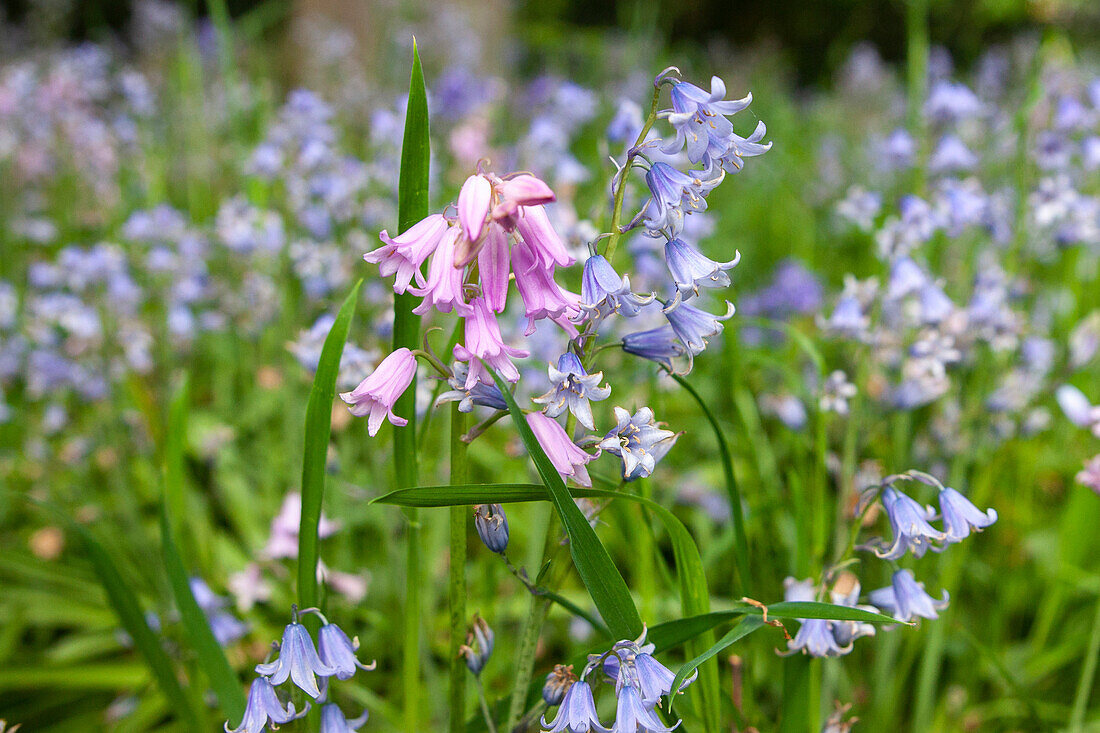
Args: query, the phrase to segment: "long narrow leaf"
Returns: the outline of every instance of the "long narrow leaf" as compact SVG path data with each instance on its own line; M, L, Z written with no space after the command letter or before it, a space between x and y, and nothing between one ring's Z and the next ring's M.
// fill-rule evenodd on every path
M716 643L704 652L680 667L671 685L671 690L678 690L686 678L703 663L709 660L736 642L752 633L765 625L762 619L754 616L750 616L743 619ZM670 713L676 699L676 695L670 696L669 707Z
M602 543L574 501L560 476L538 442L510 391L509 386L496 372L489 370L501 391L508 406L514 425L530 455L567 532L572 559L580 577L609 629L620 639L635 638L641 633L643 626L626 584Z
M162 549L168 579L188 641L196 654L199 665L209 681L227 718L231 723L240 722L244 714L246 702L238 677L230 665L221 646L217 641L206 617L193 595L186 568L175 540L177 523L173 523L172 511L180 511L185 504L183 480L183 439L186 429L188 385L185 379L171 403L165 438L165 495L161 515Z
M318 601L317 565L318 561L318 533L323 499L325 472L331 429L332 404L335 398L335 388L339 365L363 280L359 280L344 301L324 343L307 406L302 477L302 506L299 536L299 555L298 578L299 602L302 607L315 607Z

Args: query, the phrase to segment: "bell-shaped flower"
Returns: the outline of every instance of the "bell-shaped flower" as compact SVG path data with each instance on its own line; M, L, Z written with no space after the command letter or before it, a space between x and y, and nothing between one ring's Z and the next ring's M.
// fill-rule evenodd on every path
M454 355L457 360L468 363L468 374L464 386L468 391L479 381L486 385L494 386L495 382L485 368L483 362L498 372L508 381L517 382L520 374L510 358L523 358L529 355L527 351L508 346L504 344L496 317L482 297L476 297L471 302L472 316L466 316L464 326L465 343L454 346Z
M660 364L670 371L674 371L674 365L673 360L686 355L690 356L690 352L676 339L676 335L671 326L666 325L657 328L633 333L624 336L621 346L624 352L650 360Z
M364 710L363 714L357 718L351 720L347 720L342 710L335 703L329 703L322 706L321 714L320 733L356 733L367 721L369 717L369 711Z
M724 100L726 89L723 80L714 75L711 81L710 93L688 82L681 82L674 85L670 94L673 107L667 114L668 120L676 132L676 137L662 149L671 155L685 149L691 163L698 163L706 158L717 158L728 150L733 132L732 124L726 117L746 109L753 99L751 94L739 100Z
M323 663L336 670L335 675L339 680L346 680L352 677L357 669L368 671L375 669L376 662L364 666L355 656L359 646L358 638L354 640L349 639L345 632L335 624L327 623L322 626L318 634L318 647L319 657Z
M597 715L590 685L585 680L577 680L568 687L561 701L558 713L551 722L547 722L544 715L540 720L545 733L587 733L592 730L601 733L610 733L610 729L602 725Z
M762 142L767 132L766 124L761 120L754 129L753 133L747 138L734 134L730 135L729 144L724 153L707 161L703 176L707 178L713 177L719 168L730 174L737 174L744 167L744 157L756 157L769 151L772 146L771 142Z
M556 201L556 196L547 184L543 181L530 174L520 174L502 181L497 185L497 189L502 199L513 202L518 206L536 206Z
M365 378L354 390L340 394L340 398L349 405L350 412L357 417L368 416L368 431L371 436L376 435L386 417L394 426L403 426L407 424L407 419L394 414L393 408L397 400L410 385L416 372L416 358L408 348L403 347L394 351L381 362L372 374Z
M971 530L979 531L993 524L998 518L996 510L991 508L983 512L979 509L958 491L950 487L946 487L939 492L939 503L946 537L944 542L948 544L959 542L969 536Z
M303 716L309 711L308 701L301 712L296 712L293 702L288 702L284 709L269 678L260 676L253 681L250 687L243 719L238 727L230 730L228 720L224 726L226 733L261 733L270 722L275 726L281 725Z
M467 413L472 411L475 405L487 407L501 411L507 411L508 407L501 392L495 385L488 385L476 380L471 387L466 387L469 370L469 366L463 362L455 362L453 366L453 374L448 380L451 389L440 394L436 401L436 406L449 402L458 402L458 408L460 412Z
M934 283L928 282L918 291L919 311L919 316L923 324L930 325L940 324L953 314L956 308L954 303L944 292L941 287Z
M556 421L541 412L533 412L526 416L528 424L551 462L564 479L572 478L579 486L591 487L591 481L585 465L595 457L587 453L574 444L562 426Z
M469 242L477 242L484 230L489 211L492 194L492 186L489 180L480 174L476 174L468 177L460 190L457 202L458 219L463 231Z
M719 184L723 176L721 172L713 179L705 180L681 171L663 162L654 162L647 172L645 178L652 197L652 201L646 211L645 227L651 232L658 233L664 232L673 237L678 236L683 229L685 215L706 210L707 206L705 196Z
M662 310L679 341L693 354L701 353L706 347L708 338L718 334L724 329L721 321L731 318L735 311L733 304L726 301L727 311L723 316L716 316L686 303L678 292L673 301Z
M528 325L524 335L530 336L536 330L535 321L549 318L561 323L564 318L574 317L580 314L579 297L575 294L564 290L553 280L553 264L548 268L544 268L532 249L524 242L518 242L514 247L512 253L516 285L524 302ZM567 331L576 330L566 322Z
M548 371L550 381L554 386L549 392L532 400L536 403L545 405L544 411L548 417L556 418L567 409L576 417L579 423L590 430L595 429L590 400L599 401L606 399L610 394L610 385L598 386L603 377L602 371L589 375L585 370L578 357L572 352L566 352L559 357L557 366L550 365Z
M893 542L888 545L882 540L874 541L864 548L872 550L880 559L897 560L910 550L919 558L936 543L944 541L946 534L934 528L929 521L937 515L931 506L923 507L910 497L891 486L885 489L882 496L882 504L887 514L893 533Z
M786 654L800 652L815 657L831 657L840 656L851 651L851 647L838 644L828 621L823 619L811 619L797 618L801 625L795 637L787 642L788 650ZM784 600L788 602L811 602L816 600L817 587L811 579L797 581L792 577L787 577L784 582L785 589Z
M551 269L554 265L567 266L574 264L575 259L568 251L564 243L551 224L543 206L521 206L516 221L516 228L521 237L537 256L542 263L543 269Z
M945 609L949 602L949 595L945 589L942 599L934 599L924 590L924 584L915 580L912 571L904 568L893 573L891 586L872 591L869 597L870 601L874 606L892 614L898 621L907 622L916 617L931 619L938 619L938 611Z
M888 282L886 297L892 300L897 300L918 292L930 281L928 275L910 257L899 257L892 263Z
M631 291L628 276L624 275L620 277L606 258L601 255L593 255L586 260L583 270L582 281L581 307L593 314L599 320L615 312L629 318L639 314L641 307L653 301L654 295L637 295Z
M741 256L737 251L733 260L726 262L716 262L706 257L696 248L677 238L667 241L665 245L665 258L667 267L682 298L688 298L699 293L699 288L721 288L730 286L730 277L724 272L738 265Z
M418 283L423 283L420 268L424 262L436 249L449 227L445 218L440 213L425 218L397 237L391 238L384 229L379 235L384 245L365 254L364 259L368 262L379 265L380 274L385 277L395 275L394 292L404 293L415 276Z
M675 674L656 659L650 653L640 652L634 656L633 663L639 690L643 703L653 706L659 702L660 698L671 693L672 689L672 684L675 680ZM697 678L698 670L696 670L682 682L677 692L681 692Z
M678 727L680 720L670 726L665 726L656 714L652 706L645 703L638 689L632 684L627 683L618 688L616 717L611 733L668 733Z
M455 267L455 252L456 240L460 233L457 227L450 227L445 234L431 258L427 280L423 287L409 287L409 292L425 299L412 311L421 316L433 308L442 313L448 313L454 310L460 315L468 316L471 310L465 299L463 280L463 269Z
M274 661L256 666L254 672L269 678L272 685L279 685L290 679L298 687L315 699L319 699L321 695L315 676L328 677L336 674L337 670L321 661L306 627L296 621L285 627L278 658Z
M507 547L509 539L509 529L505 512L500 504L479 504L474 507L474 519L475 527L480 538L487 548L494 553L503 553Z
M644 406L632 416L626 410L615 406L614 411L617 422L616 427L605 435L599 446L603 450L621 457L623 464L622 472L625 480L629 481L649 476L655 468L656 463L666 455L678 439L679 434L660 428L651 409Z
M497 313L503 312L506 307L511 264L508 235L502 228L492 224L488 229L486 239L477 256L478 272L483 296L491 310Z

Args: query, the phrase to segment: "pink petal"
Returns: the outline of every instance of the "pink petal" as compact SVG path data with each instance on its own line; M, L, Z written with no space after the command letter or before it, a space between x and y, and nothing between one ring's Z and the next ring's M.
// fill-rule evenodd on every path
M479 175L472 175L466 180L459 193L457 205L459 221L470 241L475 242L479 239L483 231L486 217L488 213L492 191L491 185L487 179Z
M556 200L555 195L546 183L532 175L524 174L503 182L499 188L502 197L522 206L529 206L549 203Z

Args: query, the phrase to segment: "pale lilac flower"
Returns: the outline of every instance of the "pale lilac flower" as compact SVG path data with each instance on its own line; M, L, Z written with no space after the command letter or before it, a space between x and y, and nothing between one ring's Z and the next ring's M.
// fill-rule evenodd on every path
M298 554L298 547L302 502L301 494L297 492L290 492L285 497L278 514L273 520L271 526L271 535L261 555L267 559L296 558ZM318 536L322 539L331 536L340 529L340 523L322 515L319 522Z
M676 134L675 139L664 146L664 152L671 154L684 150L692 163L719 158L729 150L734 127L727 117L748 108L752 100L751 94L739 100L724 100L726 89L723 80L716 76L712 76L710 93L688 82L680 82L674 85L671 91L672 110L665 113Z
M929 506L923 507L905 494L890 486L885 489L882 496L882 504L887 514L894 536L892 544L887 545L883 540L874 541L864 549L871 549L880 559L897 560L910 549L918 559L935 543L944 541L947 534L934 528L929 522L937 513Z
M865 333L870 324L869 318L864 314L859 299L853 296L842 296L837 302L832 314L825 323L826 328L837 333L858 337Z
M547 318L553 319L574 336L576 329L566 319L580 315L580 297L563 289L553 280L553 264L546 270L530 247L525 242L519 242L513 247L512 254L516 285L524 302L528 325L524 335L529 336L535 331L535 321Z
M841 370L835 370L827 377L823 386L819 405L821 410L834 412L840 415L847 415L849 411L848 401L857 394L857 387L849 381L845 372Z
M964 84L941 80L934 84L925 103L925 114L937 122L943 122L956 121L977 116L981 114L983 110L982 104L975 94Z
M470 305L474 314L465 318L465 343L454 346L454 356L459 361L468 363L468 374L464 386L469 391L478 381L492 387L496 384L485 368L485 364L497 371L508 381L515 382L519 380L519 373L510 358L524 358L530 355L527 351L508 346L504 344L496 317L490 309L483 298L473 298Z
M671 449L680 435L664 429L655 421L653 411L647 407L640 408L633 416L621 407L615 407L616 427L607 433L599 444L600 449L620 457L623 462L622 474L625 480L633 480L651 475L656 465Z
M645 704L638 689L632 684L626 682L618 691L616 717L611 733L668 733L679 725L679 721L669 727L664 725L651 707Z
M583 270L582 281L581 307L594 315L597 319L601 319L613 313L618 313L628 318L637 316L643 306L653 301L654 295L642 296L632 293L628 276L624 275L620 277L606 258L601 255L593 255L586 260Z
M787 427L793 430L801 430L806 426L808 419L806 408L798 397L789 393L781 393L779 394L762 394L759 399L761 412L777 418Z
M928 280L920 289L918 295L921 323L928 325L936 325L948 319L956 310L955 304L944 292L940 286Z
M468 177L461 188L457 202L458 217L463 232L471 243L478 241L484 230L490 206L492 194L492 186L489 180L480 174L476 174Z
M549 733L588 733L593 730L599 733L610 733L610 729L601 724L596 711L591 689L585 680L576 680L565 692L557 714L552 722L547 722L544 715L541 719L542 727Z
M665 242L665 256L666 264L681 297L686 298L699 294L699 287L718 288L729 287L731 278L724 272L738 265L741 254L735 250L735 257L729 262L717 262L708 258L697 249L677 238Z
M872 591L870 595L870 602L875 606L893 614L898 621L907 622L916 617L931 619L939 618L937 612L947 607L949 600L949 595L945 589L942 599L934 599L925 591L924 584L915 580L912 571L904 568L893 573L891 586Z
M898 257L891 266L890 276L887 285L886 297L890 299L900 299L917 292L929 282L928 276L910 257Z
M576 259L570 254L564 243L551 224L543 206L520 206L516 224L516 228L522 239L537 255L545 269L551 269L554 265L571 266Z
M643 702L648 705L656 705L663 696L671 694L672 690L672 684L675 680L675 674L646 651L640 651L633 656L634 671L638 685L638 689ZM697 678L698 669L681 683L678 692L682 691Z
M461 316L468 316L471 312L470 307L465 298L463 280L463 268L455 266L456 241L460 234L457 227L449 227L441 239L432 256L426 281L423 287L409 287L408 292L425 299L412 311L419 315L423 315L433 308L443 313L449 313L452 309Z
M1100 494L1100 455L1097 455L1085 462L1083 469L1077 473L1075 480L1084 486Z
M978 157L955 135L948 134L943 136L930 156L929 163L930 170L937 172L967 171L973 169L978 163Z
M474 507L474 518L475 528L481 540L490 551L500 554L504 552L507 547L509 536L509 529L505 512L500 504L479 504Z
M991 508L983 512L956 490L950 487L946 487L939 492L939 501L945 534L944 544L957 543L969 536L972 528L976 531L980 531L994 523L998 517L997 512Z
M243 570L230 576L227 584L236 599L236 604L239 611L246 613L258 602L265 602L270 600L272 596L272 589L269 583L262 578L260 564L251 561ZM297 528L296 526L293 539L296 549L297 541ZM330 521L323 517L320 522L325 523Z
M511 263L508 235L500 226L489 226L485 241L477 256L479 278L483 295L491 310L497 313L503 312L506 307Z
M882 205L882 196L879 192L868 191L857 185L853 185L848 190L844 198L836 206L836 211L839 216L849 221L862 231L869 232L874 226L874 221L881 211Z
M363 255L367 262L379 265L380 273L385 277L396 274L394 287L395 293L404 293L414 277L421 283L420 266L436 249L449 227L447 221L442 215L437 214L426 217L408 230L395 238L391 238L384 229L379 236L385 245Z
M559 423L541 412L533 412L526 416L528 424L551 462L564 479L572 478L579 486L591 487L591 481L585 465L595 458L575 445Z
M334 624L326 623L320 629L318 633L318 654L321 661L335 670L335 676L341 680L346 680L352 677L357 669L372 671L376 665L373 661L370 665L361 664L355 654L359 646L358 637L354 641L349 639L345 632Z
M397 400L410 385L416 372L416 358L408 348L403 347L394 351L381 362L372 374L365 378L353 391L340 394L340 398L348 404L350 412L357 417L368 416L368 432L372 436L377 434L384 419L388 418L394 426L404 426L408 423L407 419L393 414L393 408Z
M255 673L270 678L271 685L279 685L290 679L298 687L315 699L319 699L321 695L315 676L329 677L337 673L337 669L321 661L307 629L301 624L295 621L285 627L278 658L272 662L256 665Z
M301 712L296 712L293 702L288 702L285 709L280 701L272 684L267 677L256 677L250 686L245 713L239 726L231 730L227 721L224 726L226 733L262 733L269 722L277 726L304 716L310 708L308 701Z
M544 395L533 399L535 403L545 405L544 411L547 416L555 418L567 409L576 417L579 423L590 430L595 429L590 400L599 401L606 399L610 395L611 389L609 385L599 386L599 382L603 379L603 372L588 375L578 357L573 352L566 352L560 356L556 367L551 364L548 369L549 378L554 387Z
M364 710L363 714L357 718L348 721L343 712L336 704L328 703L323 706L321 713L320 733L355 733L369 720L369 711Z
M655 235L663 232L672 237L678 236L683 230L685 215L706 210L707 206L705 197L721 182L724 174L720 172L716 177L707 180L682 172L663 162L654 162L644 177L651 193L652 199L646 210L645 227Z
M706 347L708 338L718 334L724 329L721 321L731 318L735 311L734 305L726 300L727 311L723 316L716 316L686 303L677 293L672 302L662 310L680 342L693 354L701 353Z
M1055 395L1056 399L1067 418L1076 426L1091 428L1095 431L1100 423L1100 406L1093 406L1087 397L1077 388L1069 384L1064 384L1057 389Z

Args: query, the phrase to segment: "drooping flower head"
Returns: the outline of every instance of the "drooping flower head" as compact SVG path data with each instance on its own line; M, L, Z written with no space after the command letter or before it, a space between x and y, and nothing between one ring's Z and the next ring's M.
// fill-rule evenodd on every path
M600 449L621 457L623 464L623 478L629 481L649 476L655 468L657 462L665 456L678 439L679 434L659 427L650 408L644 406L633 415L619 407L615 407L614 411L617 422L616 427L607 433L599 445Z
M284 708L271 682L267 677L259 676L252 683L249 690L245 712L241 724L231 730L227 721L224 726L227 733L261 733L269 723L278 726L304 716L310 708L308 701L302 711L296 712L293 702L288 702Z
M460 648L460 654L464 657L468 668L474 675L479 675L491 656L494 647L495 635L484 619L476 613L467 632L466 641Z
M891 586L872 591L869 598L873 605L893 614L899 621L907 622L916 617L936 620L939 611L947 607L950 595L945 590L941 599L932 598L924 589L924 584L916 581L911 570L901 569L893 573Z
M944 527L945 538L944 542L948 544L959 542L969 536L971 529L979 531L993 524L997 519L997 511L991 508L983 512L979 509L958 491L949 487L944 487L939 494L939 501Z
M320 733L356 733L367 721L369 717L369 711L364 710L361 716L349 721L337 704L329 703L323 706L321 710L321 716Z
M910 549L916 557L920 557L937 543L945 540L947 534L936 529L928 522L937 515L932 507L923 507L908 496L889 485L883 492L882 502L888 516L893 533L893 542L888 545L883 541L874 542L866 546L880 558L890 560L900 559Z
M688 298L699 294L699 288L721 288L730 286L730 277L724 272L738 265L741 253L736 252L733 260L726 262L716 262L703 255L699 250L680 239L676 238L665 243L665 256L666 264L681 298Z
M384 245L364 255L364 259L368 262L379 265L380 274L385 277L395 275L394 292L404 293L414 278L421 283L420 267L435 250L448 230L448 223L442 214L436 214L425 218L397 237L392 239L384 229L379 236Z
M381 362L372 374L365 378L353 391L340 394L340 398L347 403L352 414L358 417L368 416L368 431L371 436L376 435L384 419L388 418L394 426L403 426L407 424L407 419L394 414L393 408L397 400L411 384L416 371L416 358L408 348L403 347L394 351Z
M474 519L475 527L481 540L489 550L495 553L503 553L507 547L509 536L509 530L506 516L501 504L479 504L474 507Z
M269 678L272 685L279 685L290 679L298 687L315 699L319 699L321 695L315 676L328 677L337 674L337 669L323 662L318 655L308 631L304 625L295 621L285 627L278 658L272 662L256 665L255 672Z
M591 487L591 480L585 465L595 457L587 453L574 444L562 426L555 420L540 412L533 412L526 416L528 424L551 462L564 479L572 478L579 486Z
M613 313L618 313L630 319L638 314L642 307L653 301L654 295L637 295L631 291L629 279L626 275L620 276L604 256L598 254L589 257L583 268L581 306L598 321Z
M562 414L566 409L576 417L579 423L590 430L595 430L590 400L599 401L606 399L610 394L611 389L609 385L599 386L599 382L603 379L603 372L588 375L579 359L573 352L566 352L560 356L556 367L551 364L548 370L550 382L555 386L547 393L532 400L536 403L545 405L544 412L549 417L555 418Z
M598 717L590 685L585 680L577 680L570 685L563 695L557 714L551 722L546 722L545 715L541 719L541 723L546 733L588 733L593 730L599 733L610 733L610 729L602 725Z
M320 629L318 633L318 649L319 657L323 663L335 670L335 676L341 680L350 679L355 673L358 668L367 671L375 670L376 662L364 666L355 656L359 646L358 639L350 640L344 631L334 624L326 623Z

